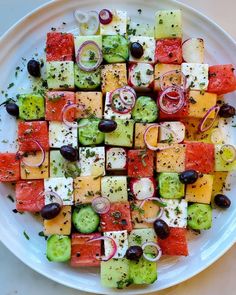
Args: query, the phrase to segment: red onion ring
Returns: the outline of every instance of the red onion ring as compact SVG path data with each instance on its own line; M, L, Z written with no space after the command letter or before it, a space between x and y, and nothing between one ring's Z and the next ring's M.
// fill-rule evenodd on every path
M96 213L100 214L104 214L108 212L110 209L110 202L108 198L104 197L98 197L94 199L93 199L92 203L92 207Z
M27 142L31 141L35 143L39 148L42 154L41 158L38 163L32 164L33 163L28 163L25 159L24 154L22 154L18 153L19 156L20 154L21 160L23 163L24 164L29 167L39 167L44 163L46 155L46 153L39 141L34 139L25 139L24 142Z
M167 114L173 114L177 112L181 109L183 108L185 101L184 92L180 87L174 86L169 86L171 87L167 87L161 94L159 98L159 105L162 111L163 112ZM178 93L179 96L175 98L173 97L168 97L168 99L175 100L179 100L178 104L177 104L172 107L168 107L164 105L163 101L167 95L168 93L172 93L174 92Z
M120 99L124 106L126 106L132 108L134 107L136 99L136 92L134 95L134 92L130 86L130 88L126 87L127 88L121 88L120 91ZM131 97L130 98L126 99L127 93L130 94L131 94ZM131 99L130 103L129 100L129 99Z
M110 23L111 23L111 22L113 18L112 12L110 10L106 9L102 9L99 13L99 20L101 24L106 25Z
M114 257L115 253L116 255L117 249L117 245L115 241L112 237L105 236L101 236L101 237L89 239L87 242L88 243L101 240L107 240L111 241L112 246L113 250L111 251L110 255L106 256L101 256L100 258L96 258L102 261L107 261Z
M102 52L100 48L97 44L96 42L92 41L86 41L79 47L76 59L76 64L77 62L78 67L84 71L89 72L96 70L101 64L103 59ZM80 58L83 51L88 45L91 45L95 47L97 51L98 55L98 59L95 65L91 66L86 66L81 63L81 58Z
M144 221L148 223L153 223L156 219L161 218L161 215L162 217L164 211L162 207L160 207L160 209L157 216L156 216L152 218L143 218ZM156 201L160 203L163 203L161 199L156 197L150 197L152 198L147 198L142 201L139 207L141 210L142 208L146 202L147 201Z
M72 128L76 128L78 127L78 123L73 121L74 122L70 122L66 119L66 115L68 111L74 108L80 108L82 111L84 108L84 106L83 105L79 105L74 103L75 104L67 104L63 107L62 112L62 118L63 122L67 127Z
M220 108L220 106L216 105L212 107L206 112L206 113L203 118L198 127L198 131L200 132L204 132L208 130L213 126L219 112ZM214 110L215 114L215 115L212 121L208 126L204 128L204 125L209 116Z
M153 242L146 242L142 244L143 255L145 259L151 262L155 262L159 260L162 255L162 251L158 244ZM147 254L144 251L147 246L152 246L156 248L158 252L156 257L152 258Z
M168 88L163 85L163 81L165 77L172 74L176 74L180 73L182 81L183 81L183 87L184 91L186 89L187 81L186 76L184 74L181 70L173 70L169 71L165 73L160 76L160 84L161 90L166 90L164 89ZM181 88L180 86L173 84L174 85L168 87L176 86ZM172 96L167 94L168 97L174 99Z
M225 144L221 146L220 151L219 153L223 161L228 162L226 163L231 163L235 161L236 159L236 150L234 146L230 144ZM224 158L223 154L224 156L223 150L224 148L228 148L231 149L233 155L231 159L228 159Z
M120 88L116 89L109 94L109 99L113 112L121 114L126 114L131 112L135 104L135 97L133 96L134 97L132 105L128 105L123 103L123 101L121 97L121 92L124 91L124 88ZM114 105L114 101L113 103L114 97L116 94L119 98L121 104L123 108L123 110L118 110ZM131 94L132 93L133 95L132 91L129 90ZM127 87L125 91L127 91L128 88Z

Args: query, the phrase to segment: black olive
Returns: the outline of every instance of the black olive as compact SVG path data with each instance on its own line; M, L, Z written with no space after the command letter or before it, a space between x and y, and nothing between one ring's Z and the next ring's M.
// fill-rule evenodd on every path
M131 246L127 249L126 254L126 258L130 260L138 261L141 257L143 255L143 251L141 247L139 246Z
M100 121L98 127L99 131L100 131L104 133L109 133L115 131L117 127L117 123L116 122L112 120L105 119Z
M60 213L61 209L61 205L57 203L51 203L46 205L41 209L40 213L43 218L49 220L54 218Z
M41 75L40 69L41 67L39 62L33 59L29 61L27 65L27 69L30 75L34 77L40 77Z
M136 42L132 42L134 43L131 43L130 49L131 55L135 58L141 58L143 56L144 52L143 47L140 43Z
M160 239L165 239L169 236L170 232L170 230L168 225L164 220L160 219L156 219L154 223L154 229L157 235Z
M226 196L222 194L218 194L214 197L214 201L217 206L221 208L229 208L231 204L231 203L230 199Z
M179 179L181 183L186 184L192 184L196 182L198 178L198 172L194 170L187 170L179 174Z
M17 104L13 103L7 103L6 106L6 110L8 113L9 114L13 116L18 117L19 115L19 108Z
M229 118L235 116L235 108L232 106L227 104L223 104L220 108L219 112L219 116L225 118Z
M78 157L78 153L77 149L73 148L72 146L66 145L68 146L63 146L60 148L60 152L63 157L67 160L73 162L77 161Z

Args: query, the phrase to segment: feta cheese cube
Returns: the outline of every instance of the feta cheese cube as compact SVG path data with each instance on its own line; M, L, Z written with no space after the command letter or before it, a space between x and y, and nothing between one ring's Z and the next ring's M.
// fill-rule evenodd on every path
M100 176L105 175L105 151L104 147L83 147L79 148L79 160L81 171L81 175L79 176L94 176L95 178Z
M188 87L192 90L206 90L208 87L209 80L208 79L208 71L209 67L208 64L192 63L182 63L181 68L181 70L186 77L187 81L187 83L186 87L188 88Z
M131 36L130 39L130 43L137 42L141 44L144 52L141 58L134 58L130 53L129 61L134 62L135 62L154 63L155 59L155 40L153 37L149 37L141 36L142 37L136 36Z
M126 230L122 230L124 231L116 231L108 232L104 232L104 236L113 238L116 243L117 247L117 249L116 254L112 257L115 258L123 258L125 255L128 248L128 234ZM107 256L111 254L113 250L112 243L112 242L107 239L104 243L105 251L105 256Z
M73 205L73 199L74 201L73 192L73 178L67 177L69 178L61 177L59 178L49 178L44 180L44 181L45 192L54 192L59 195L62 201L63 205ZM46 194L45 197L45 204L51 204L49 203L57 202L50 194Z
M103 197L107 197L110 201L110 202L114 203L119 202L123 202L128 200L127 185L127 177L125 176L106 176L101 179L101 193Z
M126 151L124 148L116 147L112 148L109 148L106 152L106 169L109 170L124 170L126 169L127 161L127 156Z
M118 10L112 10L112 21L108 24L105 25L101 24L100 25L100 34L103 35L124 35L126 34L127 22L127 12L122 11Z
M153 86L154 82L154 69L153 65L146 63L136 63L138 64L133 64L129 66L129 75L128 84L134 88L135 90L140 91L150 90Z
M50 121L49 124L49 143L51 148L59 148L64 145L72 145L73 147L77 147L77 128L68 127L68 126L61 122Z
M187 225L187 204L186 200L182 199L183 200L165 199L165 203L167 204L167 207L164 207L164 212L161 218L162 219L171 227L180 227L185 228Z
M131 117L131 113L123 114L118 113L113 111L111 106L110 99L110 92L107 92L106 95L104 111L104 118L107 119L115 119L113 118L120 119L130 119ZM114 99L113 104L114 102L115 106L120 104L120 100L116 102L116 99Z

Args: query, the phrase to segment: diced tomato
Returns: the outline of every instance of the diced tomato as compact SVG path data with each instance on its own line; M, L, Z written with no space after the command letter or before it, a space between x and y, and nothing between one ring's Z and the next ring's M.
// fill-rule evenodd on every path
M170 64L181 64L182 62L182 39L178 38L174 38L170 39L161 39L156 41L155 60L157 63Z
M170 227L170 233L169 237L163 240L158 238L158 243L161 248L163 256L164 255L173 255L184 256L188 256L188 249L186 235L186 229L184 228Z
M234 67L231 63L226 65L220 65L210 66L209 69L209 77L208 92L217 93L215 94L222 95L236 90L236 77L234 73Z
M121 202L117 203L111 203L111 206L109 212L101 215L101 224L100 222L102 232L111 231L115 231L124 230L131 231L132 229L131 215L130 206L129 202Z
M49 151L49 140L48 127L47 122L43 121L36 121L28 122L20 121L18 124L18 135L19 147L20 151L27 152L40 151L40 149L36 143L32 141L29 141L32 139L37 140L45 151Z
M66 105L75 103L75 94L74 92L64 91L50 91L52 92L47 92L46 99L46 110L45 119L49 121L62 121L62 111L65 106ZM66 114L66 119L69 121L73 121L75 117L75 108L72 109L67 111Z
M128 176L131 177L149 177L153 176L154 166L154 155L153 151L149 150L129 150L128 153Z
M88 234L80 234L74 233L76 234L72 234L71 260L70 263L72 267L91 266L99 266L100 262L99 257L101 257L101 240L87 243L89 239L100 237L101 235L100 233Z
M185 166L187 171L192 169L197 171L201 173L212 173L214 170L214 145L212 144L200 142L186 142L186 161Z
M45 203L44 194L43 196L44 188L44 181L42 180L31 180L29 181L20 181L16 183L16 209L21 212L25 211L28 212L38 212L41 210Z
M19 159L15 153L3 153L1 154L0 155L0 182L9 182L18 181L20 178L20 163Z
M50 32L47 34L46 51L46 59L48 62L51 61L72 61L74 56L74 41L73 34L68 33L54 32Z

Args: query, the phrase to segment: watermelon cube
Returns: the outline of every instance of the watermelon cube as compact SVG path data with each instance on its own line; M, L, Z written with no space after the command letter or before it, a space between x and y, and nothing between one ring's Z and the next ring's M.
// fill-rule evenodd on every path
M51 91L46 93L46 110L45 119L49 121L62 121L62 111L65 106L69 104L73 104L75 101L75 96L74 92L64 91ZM75 117L75 109L71 109L65 114L68 121L73 121Z
M161 240L163 239L158 238L158 243L161 248L162 252L163 255L180 256L188 256L188 248L186 236L187 231L185 228L171 227L170 228L170 234L168 238Z
M180 38L171 38L169 39L160 39L156 41L155 58L156 63L169 64L176 64L180 65L182 62L182 39Z
M33 180L29 181L18 181L16 184L16 209L21 212L39 212L42 208L44 205L44 184L43 180Z
M117 231L124 230L131 231L132 229L131 217L130 210L130 206L129 202L119 202L115 203L111 203L111 205L110 209L107 213L100 216L101 220L100 224L101 226L101 230L102 232L111 231Z
M18 97L19 112L19 118L23 120L36 120L43 119L45 115L44 99L41 95L35 94L23 94Z
M213 172L215 168L214 165L215 165L214 146L213 144L198 142L186 142L186 159L185 166L186 170L190 170L192 169L205 174Z
M47 122L43 121L39 121L27 122L20 121L18 124L18 134L19 150L25 152L40 151L40 150L39 146L34 142L30 139L37 140L44 150L47 151L49 150L49 142L48 127Z
M100 233L86 234L80 234L74 233L73 235L72 233L72 238L71 259L70 264L72 267L91 266L98 266L100 265L100 261L99 259L101 255L102 250L101 247L101 241L87 242L91 239L100 237L101 235Z
M209 69L209 78L208 91L220 95L228 93L236 90L236 77L234 73L234 67L231 63L226 65L218 65L210 66Z
M68 33L56 32L49 32L48 34L47 32L46 51L46 60L49 61L72 61L74 57L74 39L73 34Z
M20 162L16 154L14 153L0 153L0 182L9 182L16 181L20 179Z
M154 164L154 155L153 151L149 150L129 150L128 153L128 176L131 177L149 177L153 176Z

